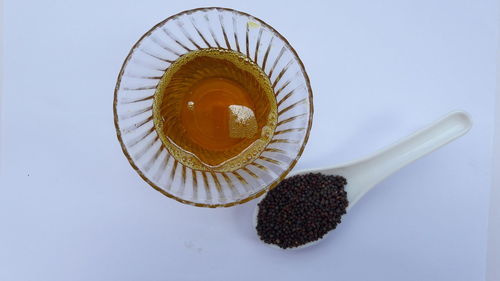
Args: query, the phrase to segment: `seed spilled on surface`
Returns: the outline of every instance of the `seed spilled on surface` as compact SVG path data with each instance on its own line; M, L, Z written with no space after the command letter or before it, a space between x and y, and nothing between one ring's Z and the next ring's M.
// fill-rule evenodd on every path
M310 173L303 175L298 175L285 179L266 195L264 199L260 202L256 228L261 240L269 244L274 244L284 249L297 247L322 238L325 234L334 229L341 221L341 216L346 213L346 209L348 205L347 194L344 189L347 182L345 178L338 176L331 176L318 173Z

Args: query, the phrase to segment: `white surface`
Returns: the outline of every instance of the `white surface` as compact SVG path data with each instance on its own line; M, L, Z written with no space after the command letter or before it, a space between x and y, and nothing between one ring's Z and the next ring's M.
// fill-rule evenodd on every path
M490 206L488 232L487 266L486 281L496 281L500 280L500 201L500 173L493 173L493 182L490 195ZM496 103L495 130L493 158L493 171L500 171L500 39L497 44L497 68ZM497 23L500 28L500 18Z
M0 190L0 280L303 280L308 276L314 280L391 280L481 280L485 277L488 206L491 177L498 5L494 0L424 1L373 1L303 2L251 1L247 3L183 1L119 1L70 3L66 1L4 1L3 79ZM118 71L132 44L149 28L171 14L201 5L227 6L248 12L264 20L286 36L302 58L310 77L315 96L315 118L310 140L297 169L337 164L366 155L395 141L451 110L459 108L471 113L475 125L467 135L402 170L368 194L347 214L334 234L317 246L300 251L286 252L269 248L259 242L250 224L255 201L228 209L204 209L185 206L163 196L144 183L132 169L122 154L115 136L112 118L112 95Z

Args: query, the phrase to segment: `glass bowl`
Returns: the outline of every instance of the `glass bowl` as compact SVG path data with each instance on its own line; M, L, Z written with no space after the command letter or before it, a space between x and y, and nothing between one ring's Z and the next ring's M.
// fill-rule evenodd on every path
M312 123L313 108L312 93L308 77L303 65L296 52L284 37L273 28L261 20L248 14L227 8L210 7L188 10L169 17L144 34L132 48L125 60L118 77L115 89L113 108L116 131L119 142L126 157L136 172L152 187L163 194L180 202L201 207L228 207L246 202L263 194L278 184L294 166L302 153L307 142ZM230 49L241 53L260 66L270 80L275 94L278 114L277 124L273 137L261 154L252 162L236 170L224 172L194 170L182 164L169 154L156 131L153 119L153 104L155 91L166 69L178 58L191 51L206 48Z

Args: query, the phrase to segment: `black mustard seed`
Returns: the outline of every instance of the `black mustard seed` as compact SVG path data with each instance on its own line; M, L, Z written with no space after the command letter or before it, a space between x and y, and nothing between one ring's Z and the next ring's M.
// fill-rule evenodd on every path
M347 194L344 189L347 182L344 177L325 175L318 173L309 173L309 174L293 176L284 180L268 193L264 199L258 204L259 208L256 230L262 241L269 244L274 244L284 249L297 247L322 238L328 232L334 229L341 221L341 216L346 213L346 209L348 205Z

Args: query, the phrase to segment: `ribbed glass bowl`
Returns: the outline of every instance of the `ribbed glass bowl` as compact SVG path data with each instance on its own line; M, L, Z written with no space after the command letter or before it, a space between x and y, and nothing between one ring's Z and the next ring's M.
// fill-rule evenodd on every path
M294 166L302 153L308 138L312 122L313 107L311 86L304 67L297 54L284 37L263 21L248 14L231 9L214 7L188 10L172 16L161 22L144 34L132 48L125 60L118 77L115 90L113 107L116 132L124 154L136 172L151 186L163 194L180 202L202 207L227 207L246 202L263 194L283 179ZM193 170L183 165L169 154L156 131L153 120L153 103L155 90L162 76L170 65L181 56L191 51L205 48L216 48L229 49L240 52L259 65L268 76L274 89L278 110L278 122L272 139L261 154L254 161L243 167L231 172L210 172Z

